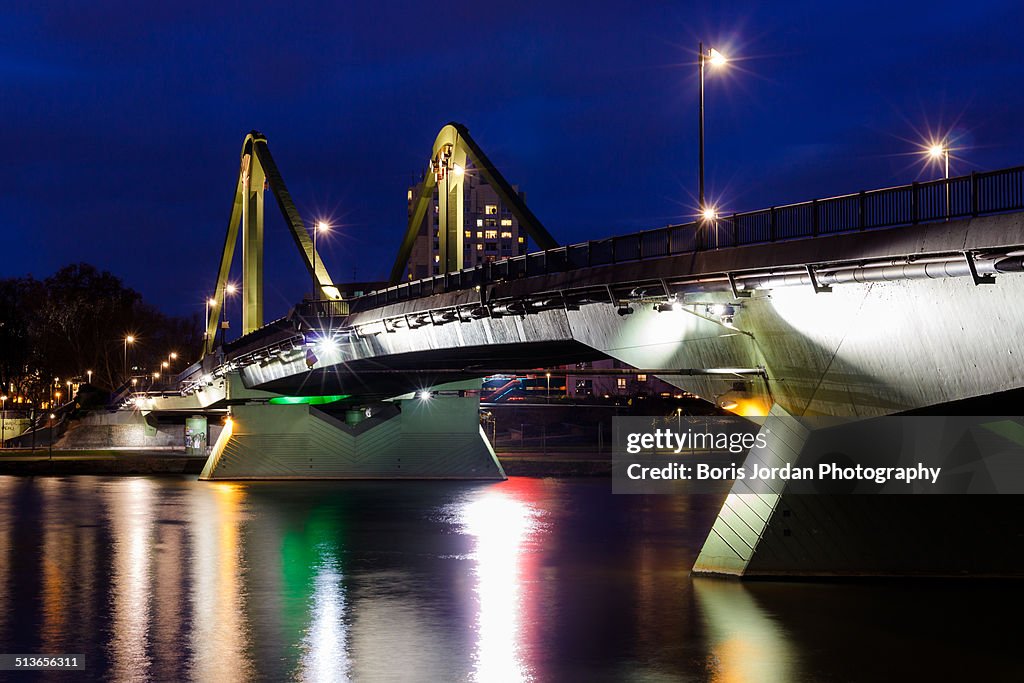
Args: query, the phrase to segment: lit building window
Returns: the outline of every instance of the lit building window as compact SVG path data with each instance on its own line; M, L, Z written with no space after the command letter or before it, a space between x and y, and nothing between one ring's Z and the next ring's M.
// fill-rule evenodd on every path
M500 222L501 226L505 226L508 227L512 226L512 220L509 218L502 218Z
M497 222L496 219L490 218L484 220L484 225L488 227L496 226Z
M478 231L476 232L476 236L478 239L482 239L483 237L483 233L482 231Z
M410 201L411 201L413 197L413 193L411 189L410 188L407 192L407 200Z
M495 215L498 213L498 209L497 205L487 204L485 207L485 214L490 215Z
M646 382L647 380L647 375L645 374L638 374L637 377L637 381L641 383Z
M511 239L513 234L509 231L502 231L500 235L502 239Z
M496 230L488 230L484 232L487 239L496 239L498 234Z
M477 243L476 247L477 251L482 251L483 249L483 243Z
M465 233L465 237L467 238L471 238L472 236L472 231L466 230Z
M618 389L622 390L626 389L626 379L621 377L616 380Z
M477 220L476 218L476 223L477 227L482 227L483 225L483 219L478 218Z
M439 263L439 255L434 255L434 261L435 263Z

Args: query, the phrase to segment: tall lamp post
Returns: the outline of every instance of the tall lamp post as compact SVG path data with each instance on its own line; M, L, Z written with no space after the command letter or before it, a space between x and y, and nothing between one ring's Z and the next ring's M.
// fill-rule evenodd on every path
M130 335L126 335L124 339L124 357L123 364L124 362L123 372L125 380L127 382L128 374L128 345L133 344L135 340L134 336Z
M727 61L726 57L713 48L705 50L701 41L698 48L699 56L699 189L698 198L700 215L707 220L706 214L708 210L705 201L705 192L704 171L705 167L704 118L705 103L704 86L704 77L705 63L710 62L712 66L719 67L724 65Z
M216 299L212 297L208 297L206 300L206 310L204 336L203 334L204 342L208 343L210 320L210 308L216 306ZM214 331L214 339L216 335L216 331ZM204 355L205 353L205 347L204 349Z
M320 220L315 225L313 229L313 242L312 265L312 297L314 301L319 300L319 285L316 270L317 248L317 235L321 232L325 233L329 231L330 227L326 221Z
M222 331L222 343L227 343L227 329L229 328L228 305L228 295L236 294L237 288L233 283L226 282L222 291L222 321L221 325Z
M928 149L928 153L931 158L937 161L944 161L944 167L945 191L946 199L946 220L949 221L951 208L950 204L949 163L949 148L947 143L944 141L941 143L932 144Z
M6 435L5 428L5 405L8 398L5 394L0 397L0 448L5 448L5 439Z

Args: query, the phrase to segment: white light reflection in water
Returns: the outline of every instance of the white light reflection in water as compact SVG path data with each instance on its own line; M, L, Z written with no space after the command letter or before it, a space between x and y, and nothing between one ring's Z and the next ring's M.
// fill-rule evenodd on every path
M113 482L108 488L110 521L113 541L113 623L110 656L113 667L110 680L124 681L147 680L151 663L147 650L150 625L150 549L153 523L154 483L141 477Z
M248 630L244 612L242 545L239 538L242 515L240 508L244 498L244 490L234 484L214 483L196 490L192 503L193 557L193 577L192 606L194 617L190 647L192 652L191 675L192 680L211 681L249 680L252 675L252 664L246 654Z
M346 647L345 606L345 597L341 574L336 559L327 551L323 551L314 584L314 590L310 606L312 621L303 641L302 680L320 682L349 680L350 663Z
M476 542L473 557L476 561L478 611L476 644L472 679L489 683L500 681L531 681L535 678L523 658L523 593L521 564L524 544L538 528L539 511L524 501L514 482L510 481L474 491L461 507L459 521L464 532L474 537Z

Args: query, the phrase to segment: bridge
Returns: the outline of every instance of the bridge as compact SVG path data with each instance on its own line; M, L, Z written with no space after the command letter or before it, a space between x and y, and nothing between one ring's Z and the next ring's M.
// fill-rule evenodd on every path
M243 237L243 337L229 344L213 345L219 311L209 311L205 357L183 374L179 392L138 398L144 411L225 409L228 415L202 476L207 479L284 478L501 478L505 475L477 421L481 377L611 357L740 414L765 416L762 429L778 427L790 416L834 415L867 418L952 404L1024 388L1024 343L1017 310L1024 282L1024 167L848 194L559 247L462 125L448 124L437 137L392 274L391 287L342 300L288 194L263 135L247 136L217 286L226 284L240 223ZM783 536L779 519L797 508L806 523L834 514L831 499L757 494L736 482L695 569L742 575L791 573L796 566L826 573L848 553L820 535L795 550L791 518ZM493 185L541 251L464 269L462 178L478 172ZM262 306L262 229L264 187L271 189L318 291L316 297L297 304L287 317L264 325ZM434 190L438 190L442 273L422 280L398 282ZM919 507L871 500L900 520ZM891 550L876 557L865 554L859 572L892 561ZM325 402L346 408L343 419L320 408ZM800 444L778 457L795 463Z

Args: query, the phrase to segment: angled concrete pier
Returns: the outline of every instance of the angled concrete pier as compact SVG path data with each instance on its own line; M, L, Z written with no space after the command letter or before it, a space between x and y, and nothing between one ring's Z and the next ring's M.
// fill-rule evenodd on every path
M311 405L284 405L250 404L230 407L227 425L214 446L200 479L210 480L279 479L467 479L500 480L506 476L479 425L477 397L436 395L429 398L414 397L374 407L371 416L351 425Z

